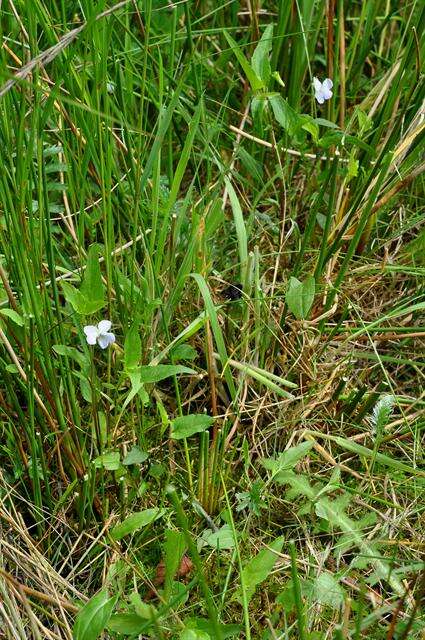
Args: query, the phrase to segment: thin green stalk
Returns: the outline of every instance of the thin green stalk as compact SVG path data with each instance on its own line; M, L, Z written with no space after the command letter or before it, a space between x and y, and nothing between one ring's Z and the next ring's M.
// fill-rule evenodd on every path
M231 507L227 490L222 473L220 473L220 476L227 507L227 513L230 521L230 525L232 529L232 533L235 544L235 552L237 557L239 569L239 578L241 589L241 595L244 618L245 634L247 640L251 640L251 629L248 604L247 589L245 582L244 572L237 533L235 526Z
M217 615L217 611L204 571L203 563L191 535L188 520L174 486L169 485L167 488L167 494L174 508L179 525L184 535L191 557L196 569L198 579L204 596L207 609L217 640L223 640L223 636Z
M296 549L295 546L294 541L289 541L289 549L291 561L291 570L293 594L294 594L295 607L297 616L297 625L299 637L300 640L308 640L308 637L305 620L304 605L302 599L301 584L298 573Z

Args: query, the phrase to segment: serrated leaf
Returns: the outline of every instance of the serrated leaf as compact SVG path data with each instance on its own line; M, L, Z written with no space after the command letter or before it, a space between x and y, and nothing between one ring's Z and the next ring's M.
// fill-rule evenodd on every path
M130 515L123 521L114 526L110 533L114 540L119 540L126 536L134 533L140 529L145 527L162 517L166 513L165 509L155 508L151 508Z
M289 484L291 487L291 492L290 494L291 498L300 495L305 495L309 500L314 500L316 493L309 481L305 476L293 473L292 471L282 472L277 473L273 480L281 484Z
M314 300L315 290L315 281L314 277L310 275L302 283L297 278L293 277L290 278L288 288L286 294L286 302L290 311L291 311L298 320L306 319Z
M255 49L251 59L251 65L254 72L263 82L265 86L267 86L271 75L271 69L269 57L272 47L273 29L273 25L268 25L265 30Z
M108 624L111 614L117 600L117 596L110 597L106 589L99 592L84 605L77 614L73 630L73 636L74 640L96 640Z
M359 529L359 525L346 514L343 507L343 503L323 497L315 505L316 514L320 517L326 519L335 528L340 529L343 533L348 534L359 548L362 554L371 564L381 579L387 580L396 593L401 596L404 592L404 588L400 581L392 574L389 563L381 555L372 543L364 536L363 531Z
M174 419L171 423L171 437L176 440L189 437L193 434L203 432L214 423L214 418L205 414L191 414L179 417Z

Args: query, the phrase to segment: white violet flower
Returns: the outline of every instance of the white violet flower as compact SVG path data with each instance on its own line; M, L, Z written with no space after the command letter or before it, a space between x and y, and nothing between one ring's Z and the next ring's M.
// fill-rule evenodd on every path
M322 82L318 78L314 77L313 82L315 93L315 98L319 104L323 104L327 100L331 98L333 94L331 90L333 86L333 83L331 79L327 78Z
M110 330L112 325L111 321L107 320L101 320L97 326L91 325L84 326L84 332L86 336L87 343L90 345L94 345L97 343L102 349L106 349L109 345L115 342L115 336Z

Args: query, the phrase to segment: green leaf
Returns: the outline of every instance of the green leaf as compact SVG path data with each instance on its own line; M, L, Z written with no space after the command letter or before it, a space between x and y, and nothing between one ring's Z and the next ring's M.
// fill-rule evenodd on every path
M335 609L339 609L344 602L344 591L336 578L328 571L324 571L320 575L316 577L312 587L312 596L315 602L320 604L329 606Z
M276 599L276 603L282 606L284 610L287 614L291 613L295 608L295 596L293 584L292 579L286 583L284 590L280 593Z
M347 179L349 180L354 177L358 177L359 167L359 161L352 156L354 155L350 155L347 167Z
M189 437L194 434L204 431L214 423L214 418L204 414L190 414L188 415L176 418L171 423L171 437L176 440Z
M0 309L0 313L11 320L16 324L22 327L25 325L25 321L23 317L18 313L14 310L9 308L6 308L1 310Z
M251 101L250 106L252 116L255 126L261 130L262 129L263 119L265 108L267 104L267 100L266 96L262 94L257 94L259 95L254 95Z
M211 638L215 638L215 629L211 621L207 619L201 618L189 618L185 620L186 628L202 631L208 634ZM231 637L237 636L239 637L241 633L241 626L234 624L218 624L221 634L222 640L226 640Z
M279 395L291 399L295 398L293 395L285 390L281 389L280 384L292 388L297 388L297 384L280 377L273 373L255 366L256 365L241 363L232 359L228 359L228 365L237 369L252 377Z
M241 206L236 193L229 179L225 177L225 184L228 192L232 210L238 243L239 256L240 262L240 278L243 286L245 285L247 277L248 251L248 246L246 226Z
M100 635L107 625L118 596L110 597L106 589L104 589L91 598L80 610L77 615L73 629L73 636L74 640L95 640Z
M301 123L299 115L280 94L271 94L267 97L272 108L275 119L290 136L294 135Z
M315 281L314 277L309 275L304 282L300 282L297 278L291 276L286 294L286 302L290 311L291 311L298 320L306 319L314 300L315 290Z
M346 134L342 131L333 130L333 131L326 134L320 139L319 144L321 147L326 149L334 145L340 145L345 147L354 146L358 147L368 152L372 157L376 156L376 151L369 145L362 140L355 136L350 135Z
M233 549L235 546L235 542L232 528L228 524L224 524L218 531L214 532L208 531L204 533L202 537L208 545L215 549L219 550L228 549Z
M62 288L66 299L77 312L82 315L91 315L105 306L104 291L99 261L99 245L92 245L88 251L87 260L87 264L82 284L79 290L66 281L62 282Z
M425 477L425 472L421 469L416 468L384 454L372 451L372 450L356 442L337 436L321 434L318 436L335 442L344 449L362 457L375 460L377 463L414 475ZM312 436L317 437L317 432L311 432Z
M57 355L65 356L74 361L78 363L82 370L86 369L89 366L90 362L86 355L74 347L70 347L66 345L53 345L52 348Z
M73 308L76 311L82 315L86 314L86 301L77 289L73 285L63 280L61 284L64 296L66 300Z
M337 129L339 128L338 125L333 122L323 118L315 118L314 121L316 123L327 128Z
M104 289L102 281L102 277L100 268L99 257L100 248L97 244L90 246L87 256L87 265L85 270L82 284L80 288L80 293L88 300L92 300L103 301L104 297Z
M165 534L165 542L164 546L165 562L164 598L165 602L168 602L172 591L172 586L173 580L177 572L183 555L185 550L185 537L182 532L168 529Z
M257 180L262 180L263 176L263 168L262 164L255 159L244 147L240 146L237 150L237 154L242 164L248 175Z
M73 286L65 281L62 282L62 287L65 298L71 305L78 314L85 315L90 315L96 312L105 306L104 300L89 299L84 296Z
M135 464L141 464L148 459L148 454L140 449L138 446L133 446L129 452L125 457L123 461L123 465L127 466Z
M298 445L290 448L279 455L277 459L272 458L264 459L262 461L262 465L269 470L275 475L281 472L293 469L297 462L307 455L314 443L311 441L305 441Z
M161 517L166 513L165 509L155 508L151 508L130 515L123 521L114 526L110 533L114 540L119 540L128 535L134 533L140 529L150 524Z
M109 621L108 628L113 631L125 635L134 635L142 633L150 627L152 623L143 619L135 613L122 613L113 615Z
M128 597L129 601L134 608L135 613L141 618L148 620L152 620L153 618L158 616L158 612L154 606L143 601L139 593L137 592L132 592Z
M137 370L140 370L140 380L142 384L154 383L179 374L185 374L192 375L196 373L196 371L187 367L180 365L158 365L152 366L146 365L148 366L142 366Z
M280 484L289 484L291 487L291 497L296 497L300 495L304 495L310 500L314 500L316 496L316 492L311 485L308 479L303 475L296 474L291 471L285 471L277 473L274 480Z
M134 373L136 375L129 375L131 382L132 387L124 402L122 406L121 413L122 414L128 405L135 396L139 394L143 404L146 406L149 401L149 397L144 388L139 378L140 375L138 371L133 371L132 374Z
M373 125L373 119L369 118L367 114L358 107L356 107L355 110L355 114L358 120L360 132L364 133L371 129Z
M344 506L344 501L332 500L326 497L322 497L315 505L316 514L321 518L325 519L334 527L349 535L352 540L359 548L362 554L374 568L380 578L387 581L398 595L404 594L404 587L392 572L389 563L381 555L374 545L366 538L358 523L354 521L345 513Z
M120 456L119 452L110 452L101 455L94 459L93 462L95 468L103 468L110 471L114 471L119 469L120 465Z
M302 122L301 128L310 133L315 143L317 143L319 138L319 127L316 123L311 117L303 114L300 118Z
M203 631L191 629L186 629L181 632L180 637L179 635L180 640L211 640L211 636Z
M273 25L268 25L265 30L253 53L251 60L251 65L254 72L263 82L265 86L267 86L271 75L271 69L269 55L272 48L273 29Z
M171 350L170 354L173 360L186 360L193 361L198 357L198 353L195 348L190 345L186 343L181 343Z
M253 91L257 91L263 88L264 84L262 80L257 75L254 71L246 58L240 49L235 41L225 29L223 32L226 39L228 43L236 57L246 76L250 84Z
M124 347L124 369L129 370L135 368L139 364L141 357L141 341L139 331L139 325L136 321L131 327L127 333L125 338Z
M278 538L266 548L262 550L243 567L241 583L243 581L245 588L247 601L249 602L255 592L257 586L267 579L274 566L278 558L277 553L280 553L284 542L284 537ZM242 602L240 593L236 596L240 602Z
M228 386L232 400L236 398L237 393L235 383L228 366L227 367L228 358L226 349L226 345L220 323L218 317L217 310L212 299L210 291L204 278L199 273L192 273L191 275L197 283L203 298L207 314L210 321L212 330L223 370L223 375Z

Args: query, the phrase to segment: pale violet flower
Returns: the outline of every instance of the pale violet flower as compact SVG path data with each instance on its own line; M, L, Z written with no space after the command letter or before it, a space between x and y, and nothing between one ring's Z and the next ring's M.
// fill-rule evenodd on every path
M87 343L90 345L94 345L97 343L102 349L106 349L109 345L115 342L115 336L110 330L112 325L111 321L107 320L101 320L97 326L91 325L84 326L84 332L86 336Z
M313 82L315 94L316 99L319 104L323 104L325 101L330 99L333 95L331 90L333 86L333 83L331 79L327 78L322 82L318 78L314 77Z

